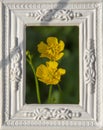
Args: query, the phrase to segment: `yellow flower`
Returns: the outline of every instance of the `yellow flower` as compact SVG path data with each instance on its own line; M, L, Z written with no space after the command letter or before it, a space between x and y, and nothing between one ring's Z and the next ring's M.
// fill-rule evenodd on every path
M59 43L58 44L58 39L55 37L48 37L47 40L47 44L45 44L42 40L39 45L38 43L38 49L39 53L41 53L40 57L44 57L48 58L53 61L56 61L60 59L60 57L61 59L64 54L62 51L64 50L64 43L61 39Z
M44 83L48 85L50 84L55 85L59 83L61 79L61 75L64 75L66 72L66 70L62 68L58 68L60 69L56 68L58 67L58 63L54 61L48 61L50 62L46 62L46 65L42 64L41 65L37 67L36 72L36 76L39 78L37 79Z

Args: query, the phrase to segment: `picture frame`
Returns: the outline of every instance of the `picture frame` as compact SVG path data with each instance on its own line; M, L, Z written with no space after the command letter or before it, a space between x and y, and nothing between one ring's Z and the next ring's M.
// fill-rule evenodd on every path
M0 129L9 130L15 129L40 130L55 130L59 129L64 130L71 129L75 130L79 129L84 130L88 129L93 130L103 130L103 1L101 0L54 0L50 1L46 0L17 0L0 0ZM74 25L79 27L79 100L79 104L44 104L25 104L26 78L25 74L26 68L26 26L49 26L74 26Z

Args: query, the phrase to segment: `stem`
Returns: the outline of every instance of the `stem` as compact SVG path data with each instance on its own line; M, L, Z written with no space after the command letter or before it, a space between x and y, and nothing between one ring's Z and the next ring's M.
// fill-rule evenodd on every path
M57 85L60 93L62 93L62 90L59 84Z
M49 103L51 103L51 99L52 89L52 85L50 85L49 89L48 102Z
M37 95L38 103L41 104L40 94L38 81L36 75L35 77L36 87Z
M35 73L35 69L32 63L32 61L29 61L29 63L33 71L35 80L36 86L37 98L39 104L41 104L40 93L39 88L39 84Z

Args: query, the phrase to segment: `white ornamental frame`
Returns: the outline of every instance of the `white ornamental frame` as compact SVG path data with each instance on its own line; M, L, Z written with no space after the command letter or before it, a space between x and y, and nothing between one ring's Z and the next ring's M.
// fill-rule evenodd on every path
M5 130L25 130L23 129L30 130L70 130L88 130L86 129L95 130L103 130L103 0L0 0L0 130L4 129ZM74 26L74 25L79 27L79 68L80 72L79 79L80 84L79 88L80 92L79 97L80 101L79 104L72 104L44 105L33 104L31 105L25 103L25 84L26 79L25 74L26 69L25 68L26 56L25 58L26 38L26 27L29 26L45 26L43 25L50 26Z

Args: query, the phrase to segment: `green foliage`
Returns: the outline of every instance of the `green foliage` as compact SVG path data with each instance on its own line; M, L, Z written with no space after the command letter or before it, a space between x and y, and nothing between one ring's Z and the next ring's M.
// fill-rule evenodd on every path
M30 51L32 53L33 57L33 63L35 67L35 68L42 63L45 63L46 59L44 58L40 58L40 55L37 50L37 44L39 44L41 40L46 42L47 37L51 36L56 37L60 40L63 40L65 44L64 56L63 57L59 62L60 62L60 66L66 69L66 73L63 77L62 75L62 81L61 79L60 84L62 91L63 92L59 92L57 86L54 86L53 89L52 97L53 103L58 104L58 103L67 104L78 104L79 102L79 28L75 26L62 26L64 27L58 26L54 27L50 26L45 27L43 26L39 26L34 27L27 27L26 32L26 49ZM26 63L26 102L29 103L37 103L36 91L35 82L34 78L33 73L28 63ZM46 103L47 101L49 86L44 86L46 85L40 82L39 81L40 87L41 101L42 103Z

